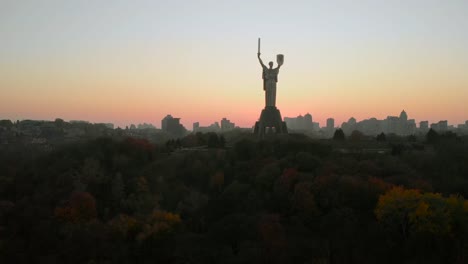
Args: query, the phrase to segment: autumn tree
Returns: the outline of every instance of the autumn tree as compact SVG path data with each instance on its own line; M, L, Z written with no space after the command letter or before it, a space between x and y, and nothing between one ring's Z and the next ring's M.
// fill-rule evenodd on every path
M69 200L65 206L61 207L57 207L55 210L55 216L60 220L73 223L77 223L86 222L96 217L97 213L96 208L96 202L93 196L86 192L76 192L71 195Z
M177 214L165 211L159 210L155 211L146 218L142 231L138 234L137 239L139 241L143 241L147 239L156 239L160 236L172 233L179 227L182 222L179 215Z
M410 189L405 189L401 187L395 187L380 196L375 212L378 220L385 225L399 231L404 238L408 238L410 235L420 233L440 235L453 234L455 230L454 227L461 228L461 233L465 232L466 225L459 225L453 223L461 223L459 219L466 219L463 217L468 217L468 202L460 198L450 197L445 199L440 193L422 193L418 190Z
M287 246L287 242L285 233L284 228L280 221L280 217L275 214L268 214L263 216L259 219L258 226L258 232L263 245L263 255L264 263L285 263L286 257L285 253Z

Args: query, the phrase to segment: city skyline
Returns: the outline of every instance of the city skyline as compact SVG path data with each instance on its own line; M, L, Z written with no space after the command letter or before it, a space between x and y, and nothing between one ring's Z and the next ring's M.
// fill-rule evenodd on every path
M468 3L461 1L446 3L434 1L413 1L409 3L378 3L374 1L362 1L358 3L317 1L309 3L304 1L285 4L273 1L241 2L206 1L196 4L192 3L156 1L86 3L77 1L48 1L39 3L31 1L5 1L0 12L0 57L0 86L2 90L0 113L2 119L86 120L93 122L110 122L122 127L129 124L150 123L157 125L168 113L178 117L187 129L196 121L205 126L226 117L241 127L252 127L258 118L263 102L261 70L256 60L257 38L262 36L262 51L266 63L280 53L285 55L285 65L279 75L278 104L283 116L311 113L314 120L324 126L327 118L333 117L337 126L352 117L361 120L371 118L384 119L405 109L416 122L428 120L431 124L445 119L451 125L463 124L467 118L468 78L465 72L468 66L468 19L465 15Z
M375 125L375 122L386 122L390 120L403 119L404 122L409 121L414 129L418 129L419 132L426 131L430 128L443 131L459 129L466 130L468 127L468 119L458 124L450 123L445 119L432 122L428 120L416 120L404 110L402 110L399 115L389 115L381 119L373 117L362 119L358 119L351 117L340 123L336 123L336 120L332 117L327 118L325 123L317 122L309 112L288 117L286 116L281 120L292 126L291 129L296 132L318 131L323 129L327 130L332 129L343 129L343 125L347 126L351 123L355 124L351 126L355 130L366 133L367 129L365 128L370 122ZM213 120L206 123L197 121L187 126L181 122L182 118L173 116L168 113L164 118L153 123L146 123L132 122L123 125L115 124L111 122L94 122L89 120L79 119L69 120L60 118L50 119L26 119L18 120L4 119L0 118L1 121L8 121L15 123L26 121L41 122L57 122L58 119L62 122L89 124L105 125L113 129L145 129L149 128L156 129L165 130L165 124L167 119L172 119L176 121L175 126L182 125L183 129L194 132L225 132L224 127L230 130L235 128L248 129L253 129L255 126L240 126L225 117L218 120ZM373 129L379 133L384 131L374 127ZM439 124L443 124L444 128L439 128ZM407 134L413 134L417 131L415 131ZM371 133L367 135L372 135L376 133ZM355 128L354 125L360 125Z

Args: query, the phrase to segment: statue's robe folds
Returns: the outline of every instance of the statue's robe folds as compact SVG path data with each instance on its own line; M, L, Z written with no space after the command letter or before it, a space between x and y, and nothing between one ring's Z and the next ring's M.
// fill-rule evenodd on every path
M276 87L278 79L279 68L270 69L265 66L262 66L263 70L263 74L262 75L264 83L265 97L265 102L266 106L273 106L273 108L276 104Z

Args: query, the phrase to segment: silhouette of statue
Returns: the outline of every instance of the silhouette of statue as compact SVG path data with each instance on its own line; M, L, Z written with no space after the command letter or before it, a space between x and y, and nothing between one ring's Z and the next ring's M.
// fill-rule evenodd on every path
M286 123L282 121L280 110L276 108L276 93L278 77L279 70L282 65L284 61L284 57L281 53L277 55L277 61L278 67L273 68L273 62L269 62L269 67L265 66L260 56L260 37L258 40L258 49L257 56L260 63L262 67L263 88L265 92L265 107L262 111L258 122L256 122L254 129L254 133L262 137L266 134L287 134L287 128Z
M273 68L273 63L271 60L269 63L269 68L265 66L260 56L262 54L258 51L257 56L259 61L261 65L263 70L262 75L263 81L264 83L263 88L265 92L265 106L276 106L276 93L279 70L283 63L283 55L279 54L277 56L278 67Z

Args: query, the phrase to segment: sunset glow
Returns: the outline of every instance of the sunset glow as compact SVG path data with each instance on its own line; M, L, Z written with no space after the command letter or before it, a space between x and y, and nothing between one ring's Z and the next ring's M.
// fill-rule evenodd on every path
M326 118L333 117L338 125L352 117L360 120L372 117L382 119L389 115L398 115L403 108L413 120L434 122L445 120L454 125L465 122L468 118L468 15L468 1L444 1L384 1L315 1L254 1L126 1L5 1L0 9L0 119L39 119L52 120L58 117L68 120L78 119L94 122L111 122L121 127L146 122L160 127L162 118L168 114L179 118L189 130L196 121L208 125L225 117L242 127L252 127L264 105L261 70L256 58L257 38L262 36L262 56L266 62L274 59L277 53L285 54L285 63L279 75L277 105L284 117L310 113L315 121L324 126Z

